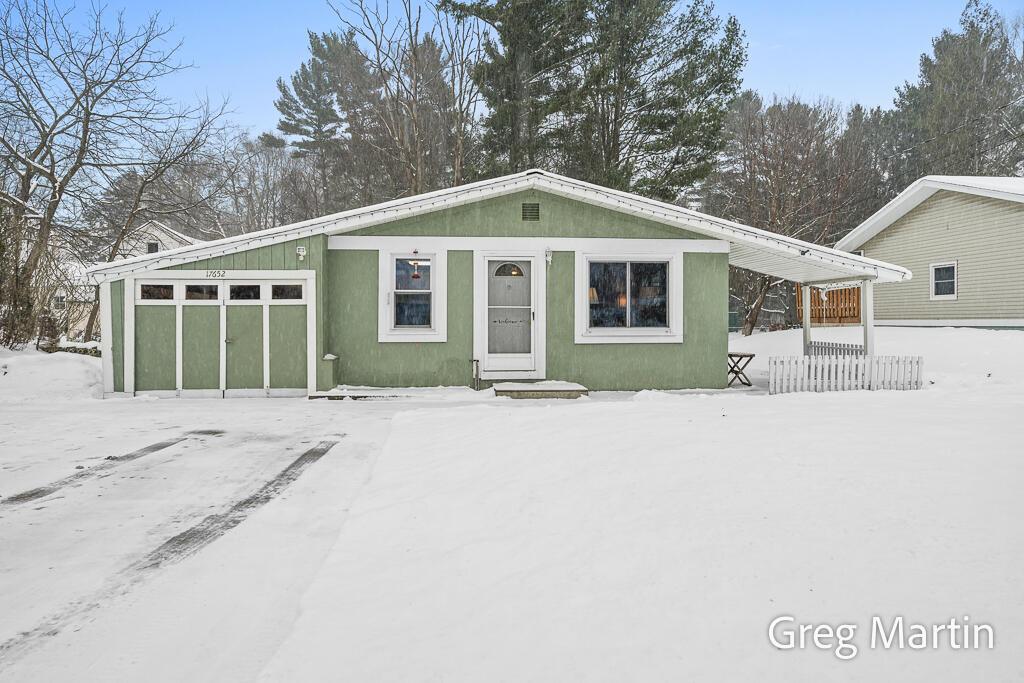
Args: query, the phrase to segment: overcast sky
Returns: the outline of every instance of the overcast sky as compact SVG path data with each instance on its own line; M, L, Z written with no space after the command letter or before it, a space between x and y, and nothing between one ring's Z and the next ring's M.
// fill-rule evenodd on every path
M860 2L793 2L754 0L716 0L717 12L737 15L749 42L749 61L744 74L744 85L765 94L796 95L809 99L825 96L846 104L857 102L870 106L891 104L896 86L915 77L920 54L930 49L930 40L945 27L955 27L964 4L959 0L867 0ZM214 99L229 96L235 121L256 131L273 130L278 119L273 104L276 78L291 74L307 56L306 30L323 31L336 27L338 21L324 0L292 0L288 2L261 0L133 0L127 12L130 21L142 21L148 13L159 11L163 20L175 24L175 35L184 41L181 58L197 67L175 75L165 88L169 95L187 100L204 93ZM1023 1L994 0L993 5L1006 16L1017 16L1024 8Z

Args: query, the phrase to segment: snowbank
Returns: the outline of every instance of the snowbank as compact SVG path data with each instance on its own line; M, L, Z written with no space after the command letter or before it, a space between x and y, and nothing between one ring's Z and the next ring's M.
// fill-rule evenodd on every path
M16 352L4 349L0 351L0 402L14 402L59 400L66 401L87 398L102 398L102 371L100 358L70 353L46 353L28 349Z

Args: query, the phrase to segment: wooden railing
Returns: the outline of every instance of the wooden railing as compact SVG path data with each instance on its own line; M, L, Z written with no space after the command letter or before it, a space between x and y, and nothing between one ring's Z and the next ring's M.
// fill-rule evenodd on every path
M822 290L812 287L810 300L811 306L811 324L859 324L861 320L861 293L859 287L854 287L830 290L824 293L826 298L822 300ZM798 284L796 288L796 308L798 312L802 311L802 295L801 288Z
M865 350L862 345L847 343L841 343L822 341L811 341L808 346L807 355L812 356L860 356L865 355Z
M847 391L864 389L909 390L921 389L923 385L922 376L923 363L921 356L813 356L769 357L769 394L801 392Z

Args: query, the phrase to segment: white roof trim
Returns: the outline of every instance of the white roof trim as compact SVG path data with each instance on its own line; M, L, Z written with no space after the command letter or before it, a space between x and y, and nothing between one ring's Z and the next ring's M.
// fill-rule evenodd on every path
M1024 178L969 176L925 176L914 182L892 200L858 226L836 244L836 249L850 251L858 249L868 241L940 190L970 194L1020 203L1024 203Z
M336 235L380 224L525 190L537 189L645 218L712 238L731 242L730 262L737 266L800 282L846 282L866 279L888 282L910 279L911 275L907 269L740 224L662 202L572 179L540 170L531 170L515 174L383 203L275 228L98 265L88 269L89 276L96 282L118 278L129 273L155 269L320 234Z

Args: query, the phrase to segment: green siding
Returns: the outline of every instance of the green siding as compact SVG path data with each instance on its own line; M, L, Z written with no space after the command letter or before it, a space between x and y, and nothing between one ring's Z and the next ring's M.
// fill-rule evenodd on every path
M120 280L111 283L111 302L112 338L111 342L112 348L113 388L114 392L124 392L124 281Z
M359 230L346 234L357 235L523 237L586 238L628 238L691 239L703 236L632 215L613 211L579 201L540 191L525 191ZM522 221L521 204L525 202L536 202L540 204L540 221Z
M263 374L263 353L262 306L228 305L226 314L226 389L264 389Z
M305 388L307 384L307 358L306 305L271 305L269 309L270 381L270 388Z
M192 305L182 307L182 389L218 389L220 376L220 306Z
M472 253L467 251L448 251L448 342L378 342L377 325L378 307L378 255L376 251L331 251L328 257L327 301L332 302L328 319L327 350L339 356L337 383L376 386L412 386L469 385L472 380Z
M174 305L149 305L135 307L135 390L176 390L176 314Z
M444 343L377 342L378 256L375 251L328 251L327 236L319 235L172 267L205 276L205 270L314 270L317 274L316 295L308 303L316 308L317 389L324 390L338 383L403 386L466 385L472 382L473 292L473 252L452 250L448 255L448 341ZM547 378L578 381L593 389L724 387L727 344L727 256L723 254L686 253L684 260L684 340L683 344L575 345L573 325L573 253L559 250L547 270ZM350 234L372 235L521 237L702 238L666 225L546 193L528 191L376 226ZM261 307L228 306L229 336L239 340L228 345L228 388L263 388ZM272 323L272 386L305 385L304 345L302 353L288 352L278 361L277 348L298 348L306 327L301 307L275 306L269 311L273 318L295 316L295 322ZM123 389L123 282L112 284L113 330L113 359L116 391ZM167 312L172 325L153 364L162 374L151 382L173 388L173 312L173 307L137 307ZM217 353L211 349L187 375L186 386L206 384ZM209 333L198 319L186 331L185 349L204 345ZM521 221L521 202L539 202L541 221ZM295 253L297 245L306 247L307 257L301 262ZM321 360L325 352L339 356L336 362ZM164 363L171 358L169 384ZM137 389L146 388L137 375ZM297 335L285 339L285 331Z
M684 342L680 344L575 344L574 323L574 253L556 252L548 272L547 347L547 378L577 382L596 390L670 389L677 388L723 388L726 379L728 274L726 254L687 253L684 257Z
M680 344L574 344L574 253L556 252L548 269L547 298L547 378L580 382L593 390L621 390L651 388L722 388L726 382L728 262L726 254L687 253L684 258L684 342ZM448 341L444 343L377 342L377 251L334 251L329 254L327 300L332 302L327 338L328 350L340 356L338 382L353 385L396 386L468 385L472 382L473 332L472 253L465 251L448 251Z

